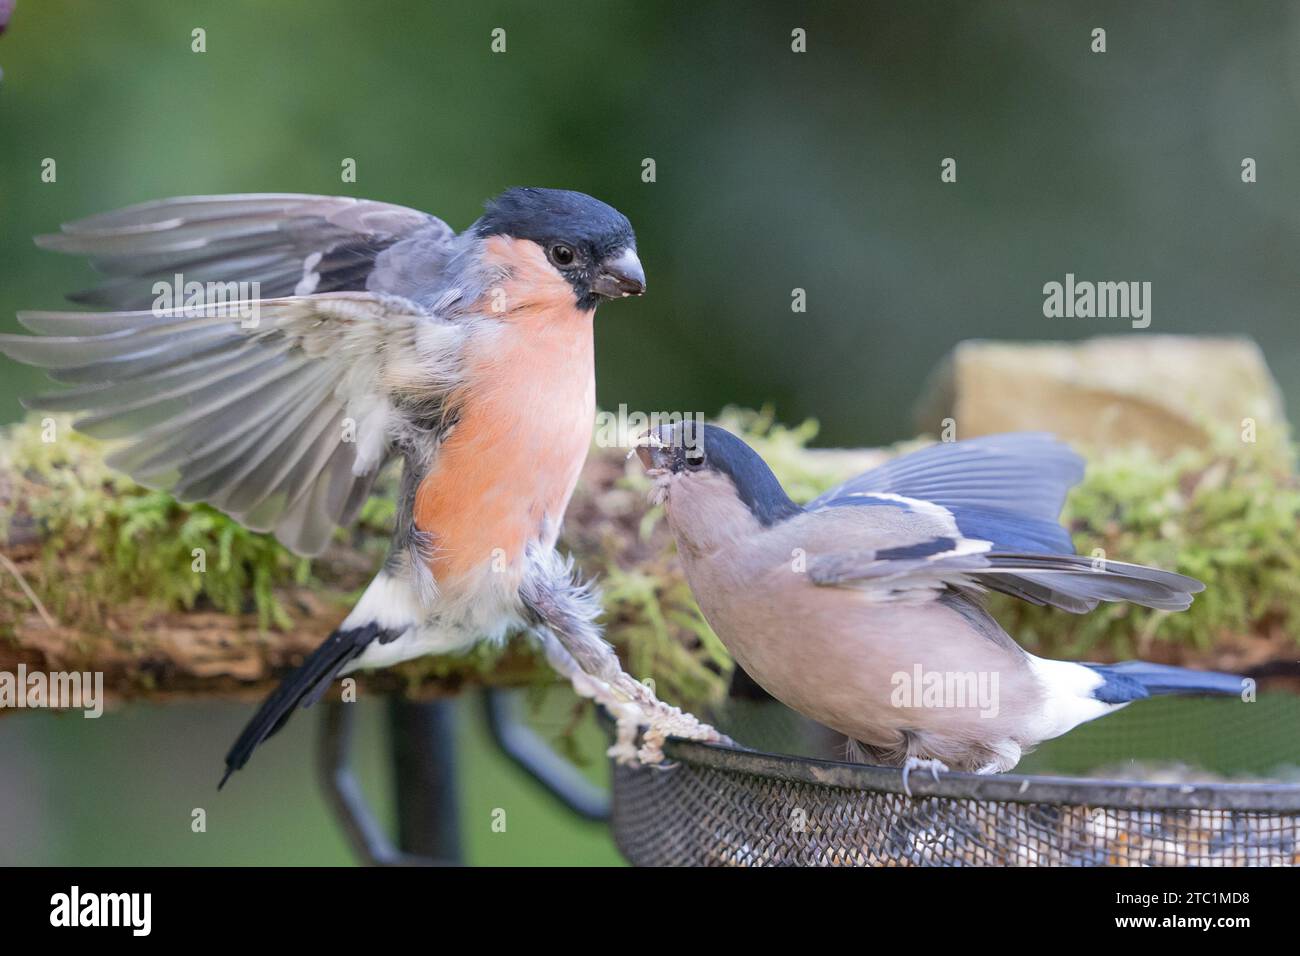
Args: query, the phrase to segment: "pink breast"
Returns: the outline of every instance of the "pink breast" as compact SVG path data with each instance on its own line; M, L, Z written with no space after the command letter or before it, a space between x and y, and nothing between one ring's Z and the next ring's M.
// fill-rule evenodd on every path
M518 569L527 544L540 538L552 543L588 452L594 420L594 383L592 313L582 313L563 300L552 307L509 318L507 330L469 357L469 374L459 420L416 493L414 513L415 526L434 535L436 550L429 566L444 589L496 559L509 571Z

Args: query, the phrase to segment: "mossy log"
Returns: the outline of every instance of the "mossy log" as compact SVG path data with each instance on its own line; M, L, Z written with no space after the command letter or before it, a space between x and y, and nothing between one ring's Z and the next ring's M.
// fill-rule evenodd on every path
M102 671L109 699L147 698L157 700L196 697L254 698L265 694L282 674L302 660L347 615L347 597L357 595L379 563L363 550L339 542L311 564L310 581L278 580L234 609L220 607L201 590L192 602L180 602L130 588L100 588L99 562L113 562L98 546L70 546L33 521L20 505L0 553L0 673L25 664L29 672ZM492 655L490 663L473 657L449 661L428 676L388 669L359 677L368 690L432 697L455 692L468 683L522 684L537 679L540 665L527 646L519 643ZM28 483L0 473L0 508L14 507L16 486Z
M322 556L310 562L293 556L266 536L253 534L207 506L182 504L111 473L102 462L102 447L71 432L66 421L31 420L6 430L0 451L0 670L99 671L110 699L242 698L260 696L340 621L382 559L393 509L390 484L370 500L357 527L341 533ZM1202 666L1247 669L1300 659L1300 489L1283 459L1239 450L1190 450L1172 460L1151 458L1132 450L1092 457L1089 475L1066 509L1079 548L1184 571L1206 580L1210 588L1185 615L1169 615L1118 606L1080 617L998 601L994 610L1010 631L1036 652L1102 660L1132 655ZM633 675L654 678L663 698L693 708L716 702L725 694L731 662L692 601L658 511L647 503L648 484L622 448L594 448L565 523L563 545L602 586L609 633ZM517 640L502 648L481 647L465 656L418 660L359 679L368 690L431 698L474 686L516 686L552 681L552 675L526 641ZM785 429L754 413L729 412L723 420L758 446L795 497L803 500L883 459L889 451L815 451L803 447L816 428Z

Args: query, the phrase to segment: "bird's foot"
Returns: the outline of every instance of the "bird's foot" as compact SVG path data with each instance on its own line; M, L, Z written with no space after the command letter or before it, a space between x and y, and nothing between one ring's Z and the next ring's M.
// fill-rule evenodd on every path
M731 740L711 726L677 707L661 701L647 684L638 681L623 672L612 682L615 692L630 698L628 718L635 721L632 737L637 729L644 727L639 748L635 749L634 759L628 759L628 749L621 737L611 749L610 755L621 762L651 765L661 764L664 758L663 747L668 737L729 745L734 745Z
M659 700L652 688L624 671L612 648L597 635L568 634L566 641L553 631L539 631L538 635L551 666L565 676L578 696L594 701L608 711L616 724L615 739L607 754L623 765L663 762L663 744L670 736L733 746L732 740L683 710ZM647 728L638 746L637 739L642 727Z
M541 636L548 660L557 671L567 677L576 693L601 705L614 719L616 726L615 740L606 754L621 765L661 764L664 758L663 745L669 736L734 746L730 739L688 713L659 700L650 686L635 679L623 671L612 651L601 641L597 643L590 670L584 669L556 637L544 631ZM591 641L581 649L591 651Z
M915 770L928 770L934 781L938 784L940 772L948 772L950 768L939 760L933 759L925 759L912 756L907 759L902 768L902 780L904 792L910 799L913 795L909 783L909 774Z

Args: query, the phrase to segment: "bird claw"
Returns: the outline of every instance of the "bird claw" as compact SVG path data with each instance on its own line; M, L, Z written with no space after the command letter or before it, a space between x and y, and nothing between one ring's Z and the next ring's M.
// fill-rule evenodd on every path
M616 743L610 748L609 755L620 763L628 765L662 766L665 758L663 747L669 737L733 746L733 742L714 728L675 706L662 702L644 685L637 683L643 689L635 702L622 705L616 718L618 730ZM641 744L639 748L634 744L639 731Z
M669 737L735 746L729 738L679 708L661 701L650 687L624 672L609 646L600 640L581 641L570 635L570 642L585 654L590 669L584 668L556 634L544 631L540 635L550 665L569 680L576 693L599 704L609 712L616 722L615 740L606 754L621 765L662 765L664 744ZM638 748L637 739L643 726L645 731Z
M587 673L571 663L567 654L552 657L552 663L567 676L576 693L599 704L609 712L616 724L615 742L607 749L607 755L620 765L661 765L664 759L663 746L669 737L735 746L730 738L677 707L659 700L651 688L619 670L607 680Z
M638 761L637 739L640 727L639 711L635 706L609 701L598 701L608 710L615 722L615 739L606 752L607 756L620 766L635 765Z
M620 697L627 697L627 703L619 705L615 716L619 726L619 739L610 750L610 755L624 764L661 765L664 759L663 747L669 737L733 746L732 740L711 726L673 705L661 701L649 686L621 672L611 683L611 690ZM634 743L637 732L643 727L641 746L636 749Z
M935 783L939 782L939 772L948 772L950 768L939 760L914 757L908 757L902 768L902 780L904 793L911 799L913 795L909 783L909 776L912 771L917 769L929 771Z

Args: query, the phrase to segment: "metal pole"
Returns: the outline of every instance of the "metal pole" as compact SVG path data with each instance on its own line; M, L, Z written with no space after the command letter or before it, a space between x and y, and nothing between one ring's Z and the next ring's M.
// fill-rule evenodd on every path
M489 687L484 692L484 703L489 731L499 747L514 763L525 771L568 809L586 819L605 823L610 817L610 800L608 791L589 782L571 762L554 751L545 740L517 712L515 691Z
M462 862L458 797L455 776L455 707L452 701L412 702L395 697L390 700L388 714L397 808L398 846L404 854L451 864Z

